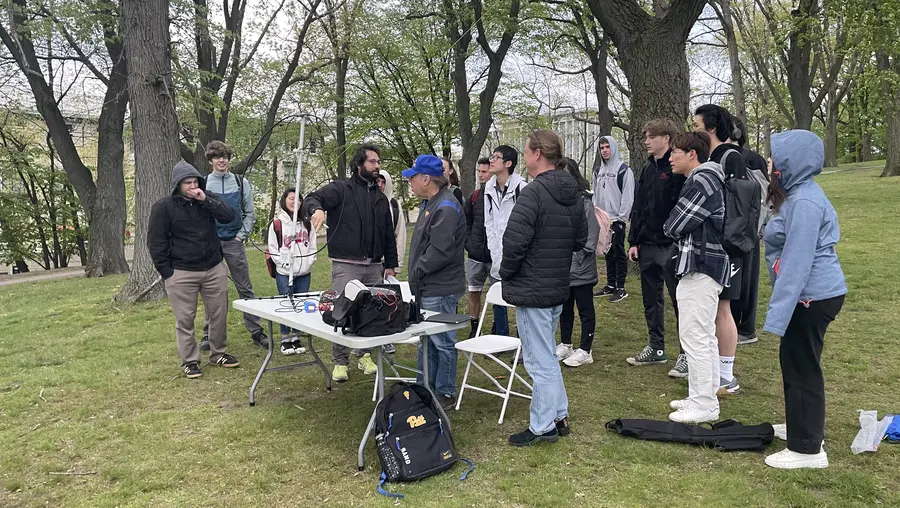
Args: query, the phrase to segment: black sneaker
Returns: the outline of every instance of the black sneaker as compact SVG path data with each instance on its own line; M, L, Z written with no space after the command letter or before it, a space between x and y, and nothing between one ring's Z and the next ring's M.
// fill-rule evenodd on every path
M568 417L566 417L561 420L556 421L556 429L560 437L568 436L571 432L568 422Z
M628 297L630 295L623 289L618 290L614 290L616 291L611 295L609 299L611 303L616 303L620 302Z
M191 362L182 366L182 371L188 379L193 379L198 378L202 376L202 372L197 362Z
M601 289L593 293L595 297L610 296L614 294L616 290L612 287L610 286L606 286Z
M471 329L469 334L468 339L474 338L478 328L479 323L479 319L470 319Z
M520 433L511 435L508 440L509 444L518 447L523 447L542 441L551 442L556 442L559 438L559 433L555 427L549 431L543 434L537 435L527 429Z
M457 402L457 398L453 396L445 394L441 394L443 395L438 395L438 399L440 403L442 408L446 411L454 410Z
M211 364L227 368L233 368L241 366L236 358L229 354L225 353L220 356L215 361L211 361Z
M269 339L266 333L260 330L251 336L253 343L263 348L269 348Z
M210 349L210 342L208 337L204 336L199 345L199 349L202 351L209 351Z

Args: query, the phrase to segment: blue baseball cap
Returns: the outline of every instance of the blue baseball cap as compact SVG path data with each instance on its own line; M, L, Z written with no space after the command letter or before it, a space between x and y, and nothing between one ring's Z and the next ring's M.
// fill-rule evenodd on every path
M419 155L416 159L412 167L406 170L402 171L402 176L408 179L418 174L422 174L430 176L443 176L443 167L441 159L433 155Z

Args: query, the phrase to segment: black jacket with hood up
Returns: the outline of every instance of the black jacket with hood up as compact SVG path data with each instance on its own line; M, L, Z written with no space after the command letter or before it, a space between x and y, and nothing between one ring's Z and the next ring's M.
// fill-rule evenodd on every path
M363 264L367 262L379 263L382 259L385 267L398 267L397 247L393 224L393 217L389 201L374 181L370 182L355 172L350 178L333 182L307 195L303 202L303 212L306 219L319 209L327 212L327 236L329 259L339 261Z
M221 244L216 231L216 219L225 224L235 219L235 211L221 202L216 194L205 191L206 181L194 167L186 162L182 161L174 166L171 181L172 191L171 195L159 199L152 207L149 219L147 245L152 259L157 270L164 279L171 277L176 269L188 271L206 271L221 263L223 259ZM202 201L191 199L180 194L179 187L181 181L191 176L199 179L199 186L206 193L206 199Z
M651 156L644 167L639 180L635 188L635 196L631 219L631 227L629 235L629 243L633 248L644 244L669 245L673 243L673 239L664 234L663 226L677 203L682 188L686 180L685 176L673 173L670 161L671 149L663 157L656 159Z
M484 185L481 185L474 193L474 202L472 195L464 204L464 208L467 220L467 236L465 248L469 258L475 261L491 263L491 255L488 247L485 227L484 206Z
M545 308L561 305L568 299L570 291L570 272L573 253L585 247L588 231L582 195L573 177L563 170L551 170L540 174L533 181L523 188L510 216L503 238L503 257L499 272L502 282L502 294L505 301L513 305L537 308Z

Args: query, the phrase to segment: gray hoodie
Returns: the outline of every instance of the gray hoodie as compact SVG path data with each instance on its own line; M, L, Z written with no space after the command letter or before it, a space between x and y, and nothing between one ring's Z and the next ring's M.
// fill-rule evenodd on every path
M595 167L593 179L593 201L594 205L605 211L613 222L626 222L630 216L634 200L634 189L635 183L633 171L621 160L617 143L612 136L605 136L600 139L609 142L611 153L609 160Z
M588 196L585 196L584 203L584 212L588 227L587 239L584 247L580 250L573 253L571 267L571 275L570 286L595 285L598 281L598 274L596 262L596 248L599 235L600 227L595 214L594 207Z
M179 190L179 185L181 181L192 176L198 178L200 188L206 191L206 181L196 169L190 164L182 160L174 166L170 183L172 190L171 194L174 196L180 195Z

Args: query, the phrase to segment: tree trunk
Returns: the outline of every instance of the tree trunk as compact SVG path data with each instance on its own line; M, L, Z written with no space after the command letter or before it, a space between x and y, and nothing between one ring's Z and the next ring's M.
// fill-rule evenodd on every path
M336 116L336 141L338 152L338 165L337 170L339 179L345 179L347 176L347 159L346 154L347 150L345 109L346 91L346 81L349 59L347 55L348 50L348 46L345 42L339 50L339 57L335 59L336 81L335 93ZM356 171L356 168L351 168L351 171Z
M690 30L706 4L705 0L677 0L657 16L652 16L632 0L587 0L591 10L618 50L618 60L629 83L632 108L630 122L633 130L629 144L630 162L638 177L646 159L646 149L643 143L642 126L648 121L655 118L668 118L682 126L689 115L689 70L686 54L686 43Z
M900 176L900 91L893 80L882 77L882 87L885 99L885 116L886 132L885 136L886 152L886 158L885 167L881 175L883 177ZM884 72L893 74L892 78L900 77L900 52L892 57L883 53L876 56L879 69Z
M718 0L721 7L721 20L723 25L729 57L732 85L732 93L734 97L735 105L735 115L742 119L747 126L747 116L744 93L744 89L739 57L739 51L734 28L731 6L731 0Z
M79 212L77 204L74 199L74 193L70 185L65 184L64 188L65 192L65 198L66 206L71 210L72 216L72 223L76 233L75 239L79 257L82 266L86 266L87 260L88 260L85 239L82 231L78 214Z
M160 278L152 262L146 245L148 221L151 208L156 201L171 192L169 181L172 168L180 158L179 153L178 128L173 95L168 10L169 0L123 0L125 39L125 48L129 63L128 82L130 93L131 116L135 153L135 223L136 229L133 267L130 277L117 297L119 301L132 302L139 299L155 300L164 296L164 285L155 283Z
M828 92L825 116L825 130L824 134L825 156L824 167L837 167L837 130L839 110L839 106L836 89Z

